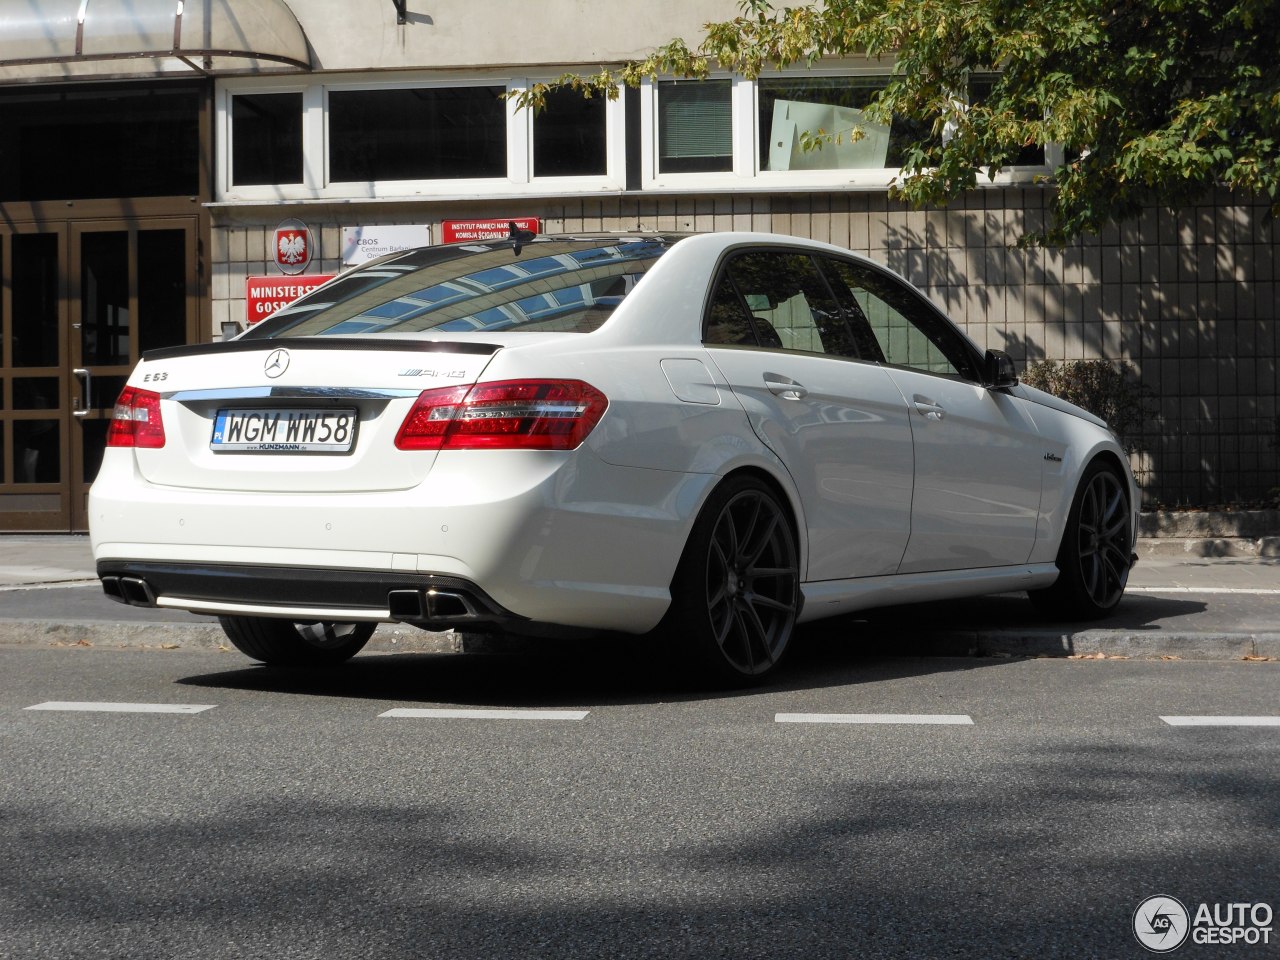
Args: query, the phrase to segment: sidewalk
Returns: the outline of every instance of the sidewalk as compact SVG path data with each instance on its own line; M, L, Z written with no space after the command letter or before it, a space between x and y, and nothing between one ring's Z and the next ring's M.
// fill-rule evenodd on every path
M815 632L845 634L876 651L924 655L1067 656L1249 660L1280 659L1280 537L1259 538L1140 539L1126 597L1114 616L1097 624L1049 624L1040 620L1021 594L879 610L814 626ZM74 535L0 535L0 643L172 648L229 646L215 620L174 611L149 610L121 605L103 596L97 582L87 537ZM429 633L399 624L380 626L369 649L389 651L449 653L490 651L496 646L483 638L449 633Z

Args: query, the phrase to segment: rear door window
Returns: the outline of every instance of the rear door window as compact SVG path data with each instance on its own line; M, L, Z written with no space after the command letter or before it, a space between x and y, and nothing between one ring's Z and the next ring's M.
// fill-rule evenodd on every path
M783 251L757 250L737 254L725 264L712 297L704 338L706 344L735 344L856 358L860 356L844 312L810 254Z

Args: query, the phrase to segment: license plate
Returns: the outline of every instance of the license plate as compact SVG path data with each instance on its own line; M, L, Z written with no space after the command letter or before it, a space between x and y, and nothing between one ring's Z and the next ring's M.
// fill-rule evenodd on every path
M355 409L299 409L259 408L255 409L225 409L217 411L210 447L217 452L307 453L346 453L352 449L358 416Z

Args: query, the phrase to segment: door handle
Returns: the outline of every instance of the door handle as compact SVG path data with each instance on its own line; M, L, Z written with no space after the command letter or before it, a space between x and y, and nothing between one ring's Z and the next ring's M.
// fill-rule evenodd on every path
M72 374L81 380L83 389L81 405L72 410L72 416L82 418L89 416L91 403L91 372L85 368L74 368Z
M802 384L782 375L771 373L765 373L763 377L765 385L772 394L787 399L799 400L807 395L807 390Z
M919 395L914 395L913 402L916 410L927 419L932 421L939 422L945 418L945 409L940 405L929 398Z

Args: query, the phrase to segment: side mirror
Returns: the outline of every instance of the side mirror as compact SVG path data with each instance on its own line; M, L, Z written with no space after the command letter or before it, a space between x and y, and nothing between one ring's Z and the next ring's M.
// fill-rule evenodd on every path
M999 389L1011 387L1019 383L1014 362L1008 354L999 350L987 350L984 359L984 378L985 386L989 389Z

